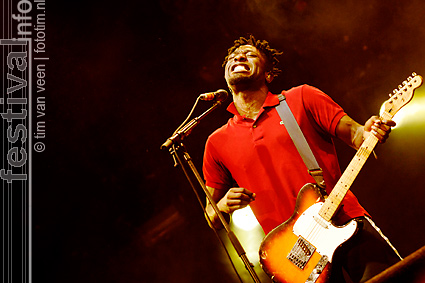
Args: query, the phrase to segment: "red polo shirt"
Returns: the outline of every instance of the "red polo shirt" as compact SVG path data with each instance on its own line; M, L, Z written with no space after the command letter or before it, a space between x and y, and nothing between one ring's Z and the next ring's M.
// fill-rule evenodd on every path
M277 96L269 93L259 114L255 120L241 117L232 102L227 110L235 115L227 123L208 137L205 149L203 170L206 181L206 185L218 189L227 190L232 187L239 186L256 193L257 197L250 205L259 222L266 234L271 230L288 219L293 213L297 196L301 187L307 183L314 183L314 179L308 174L307 169L292 140L289 136L275 108L279 103ZM331 98L319 90L307 85L303 85L282 92L286 97L287 102L299 125L318 163L323 170L328 192L334 187L341 174L332 138L335 137L335 130L340 118L347 114ZM366 211L362 208L350 190L344 199L342 209L336 216L337 222L342 223L352 218L365 215Z

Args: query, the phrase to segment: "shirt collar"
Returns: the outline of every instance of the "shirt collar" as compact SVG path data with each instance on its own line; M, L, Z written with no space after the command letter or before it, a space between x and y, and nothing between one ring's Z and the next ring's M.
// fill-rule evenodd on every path
M273 94L270 92L268 92L265 102L264 102L261 110L260 111L258 116L260 116L263 111L264 113L265 108L274 107L278 105L279 104L279 100L277 95ZM226 110L235 115L236 119L239 120L246 119L246 118L240 115L237 110L234 104L234 102L233 102L226 108L228 109Z

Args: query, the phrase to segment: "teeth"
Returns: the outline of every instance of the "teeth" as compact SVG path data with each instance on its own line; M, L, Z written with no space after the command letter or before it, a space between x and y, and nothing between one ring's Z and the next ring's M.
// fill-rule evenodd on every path
M244 67L245 66L239 65L235 67L234 70L236 72L242 71L246 71L246 68Z

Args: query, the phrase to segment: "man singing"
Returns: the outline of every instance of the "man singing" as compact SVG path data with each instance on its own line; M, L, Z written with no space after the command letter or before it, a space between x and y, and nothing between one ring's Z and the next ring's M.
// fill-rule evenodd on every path
M228 218L233 211L245 207L249 204L266 234L289 218L294 211L298 192L305 184L314 182L284 125L275 107L279 104L278 96L269 92L268 86L280 71L277 67L279 51L272 49L267 41L256 39L252 36L236 40L234 46L230 48L224 62L226 82L234 98L228 109L234 116L223 126L209 136L205 149L203 169L207 187L221 212ZM382 144L387 139L391 129L395 124L392 120L386 121L374 116L361 125L352 119L328 96L318 89L308 85L302 85L282 92L286 99L287 103L323 172L327 193L329 194L341 175L333 139L338 138L351 147L358 149L366 138L373 133ZM388 241L370 220L370 216L360 204L352 192L348 191L339 210L332 220L336 225L342 225L353 219L358 221L360 229L353 238L336 251L334 258L331 278L332 282L344 282L344 275L354 282L364 282L399 260L399 256ZM206 214L217 229L222 227L211 205L207 202Z

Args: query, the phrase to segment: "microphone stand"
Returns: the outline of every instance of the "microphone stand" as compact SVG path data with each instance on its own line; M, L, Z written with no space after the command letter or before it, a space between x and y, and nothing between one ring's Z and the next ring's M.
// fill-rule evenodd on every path
M181 149L183 153L183 158L186 162L200 185L213 209L221 222L229 238L239 257L240 257L254 282L261 283L253 268L253 264L249 261L243 248L239 241L222 214L219 210L216 203L207 189L205 184L201 176L197 170L193 162L182 141L186 137L190 134L191 130L208 114L219 106L223 101L216 101L212 107L199 116L193 119L184 126L169 138L166 141L161 147L161 149L169 148L170 153L172 156L175 163L175 166L180 165L193 190L200 201L201 201L196 190L196 187L192 181L184 165L183 160L179 157L178 150ZM212 224L212 229L215 229Z
M165 141L160 148L163 149L168 148L175 143L182 141L185 137L189 135L192 129L207 115L212 111L222 104L222 101L216 101L213 105L212 107L211 107L199 116L194 118L179 130L176 132L169 138Z

